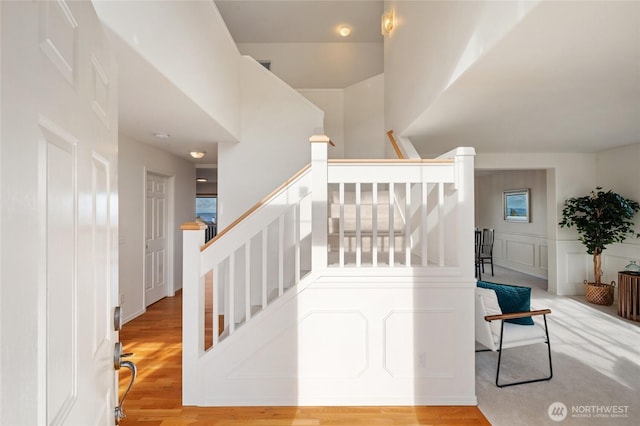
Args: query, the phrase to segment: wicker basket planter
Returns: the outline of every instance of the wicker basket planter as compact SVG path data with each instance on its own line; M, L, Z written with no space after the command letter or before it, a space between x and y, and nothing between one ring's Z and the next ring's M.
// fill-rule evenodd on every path
M584 280L586 300L591 303L608 306L612 305L614 300L614 293L615 281L612 281L611 284L597 284L588 282Z

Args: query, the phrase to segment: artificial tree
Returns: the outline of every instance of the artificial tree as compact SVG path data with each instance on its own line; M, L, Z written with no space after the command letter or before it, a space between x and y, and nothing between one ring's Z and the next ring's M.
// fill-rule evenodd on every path
M580 241L585 245L588 254L593 255L595 285L602 285L601 255L606 246L617 242L621 243L629 236L640 237L633 229L634 224L632 220L634 216L640 209L640 204L611 191L604 192L601 187L597 187L589 196L567 198L562 214L563 220L558 224L562 227L570 227L575 226L580 236Z

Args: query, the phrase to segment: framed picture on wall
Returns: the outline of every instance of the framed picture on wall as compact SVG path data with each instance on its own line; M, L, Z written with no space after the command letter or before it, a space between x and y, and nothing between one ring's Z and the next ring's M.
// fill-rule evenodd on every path
M509 190L503 192L503 202L504 220L515 222L530 222L530 190L528 189Z

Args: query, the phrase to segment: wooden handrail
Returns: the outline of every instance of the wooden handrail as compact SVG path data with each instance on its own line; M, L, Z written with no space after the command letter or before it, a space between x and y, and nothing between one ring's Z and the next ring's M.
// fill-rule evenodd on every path
M310 170L311 164L309 163L268 195L249 209L223 230L218 233L214 238L201 247L201 252L203 251L249 216L272 199L291 183L297 179L308 170Z
M398 164L453 164L455 160L451 159L329 159L327 163L332 164Z
M310 143L327 143L334 147L336 146L335 144L328 136L324 135L313 135L309 138Z
M207 228L207 224L200 222L186 222L181 225L180 229L183 230L202 230Z
M398 158L399 159L405 159L405 157L395 139L393 135L393 130L388 130L387 135Z

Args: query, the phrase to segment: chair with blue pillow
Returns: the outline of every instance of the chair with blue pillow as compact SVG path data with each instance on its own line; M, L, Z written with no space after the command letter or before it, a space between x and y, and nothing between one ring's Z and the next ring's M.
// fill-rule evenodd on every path
M553 375L549 337L546 315L551 313L550 309L530 310L530 288L479 281L476 288L475 307L476 314L475 325L475 331L476 341L486 348L485 351L493 351L498 353L498 360L496 376L496 386L503 387L550 380ZM543 343L547 344L549 367L549 375L542 378L506 383L499 383L501 362L504 349ZM533 321L532 316L542 316L544 325Z

